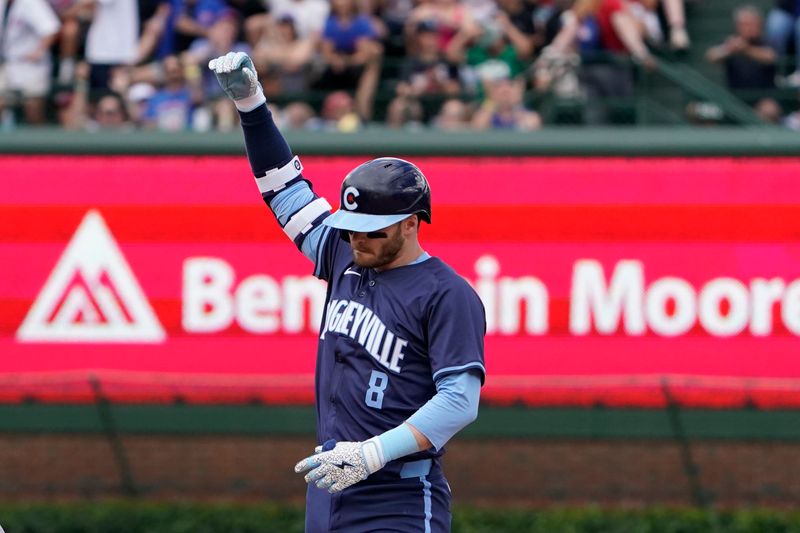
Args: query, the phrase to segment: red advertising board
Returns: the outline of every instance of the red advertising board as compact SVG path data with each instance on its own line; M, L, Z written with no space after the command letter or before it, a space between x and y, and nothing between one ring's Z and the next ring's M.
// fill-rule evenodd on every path
M800 406L800 159L450 158L414 158L432 182L433 224L422 228L423 247L453 266L475 286L487 310L486 364L488 373L483 399L499 403L662 406L670 399L694 406L735 406L748 402L767 407ZM311 402L316 338L326 286L311 276L311 265L286 238L259 197L244 157L0 157L0 164L0 400L13 401L32 396L48 401L86 401L94 396L98 382L104 394L120 401L160 401L181 397L191 401ZM302 162L317 191L335 204L341 178L363 158L306 156Z

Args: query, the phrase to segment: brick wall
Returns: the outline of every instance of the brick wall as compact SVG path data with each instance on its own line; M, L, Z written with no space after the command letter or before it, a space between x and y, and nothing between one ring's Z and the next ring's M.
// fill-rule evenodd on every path
M679 448L673 441L645 440L461 440L453 443L447 456L446 471L457 503L583 504L588 502L611 505L692 504L692 492L684 470ZM121 440L137 491L147 498L192 499L221 499L302 501L305 487L300 477L293 474L292 467L314 444L310 438L272 438L237 436L159 436L134 435ZM0 499L43 498L89 498L121 495L121 478L111 446L105 436L60 434L22 435L0 435ZM800 443L703 441L692 443L692 454L699 468L699 481L715 502L724 505L793 505L800 500Z

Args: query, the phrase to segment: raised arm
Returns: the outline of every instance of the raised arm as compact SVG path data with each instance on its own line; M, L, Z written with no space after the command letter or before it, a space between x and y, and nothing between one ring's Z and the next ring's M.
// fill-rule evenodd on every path
M252 61L245 53L236 52L211 60L209 66L227 95L233 100L239 112L244 135L248 159L262 198L272 211L286 234L315 265L318 272L321 248L330 230L320 224L330 213L331 207L327 201L314 193L309 182L302 175L303 167L298 157L294 156L271 116Z

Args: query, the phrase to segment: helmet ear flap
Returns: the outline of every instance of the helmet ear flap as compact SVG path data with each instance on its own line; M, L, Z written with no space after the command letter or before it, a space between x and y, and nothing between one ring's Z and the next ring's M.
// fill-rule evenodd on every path
M341 229L343 230L339 230L339 235L342 240L349 244L350 242L349 230L345 230Z

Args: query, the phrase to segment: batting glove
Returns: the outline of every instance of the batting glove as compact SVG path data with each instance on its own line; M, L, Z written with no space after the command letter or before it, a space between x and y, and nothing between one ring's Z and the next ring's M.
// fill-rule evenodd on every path
M300 473L309 471L304 478L307 483L315 483L318 488L327 490L331 493L339 492L352 485L367 478L371 474L383 468L386 464L381 444L376 437L363 442L338 442L333 447L328 443L315 449L315 454L300 461L295 467L295 472Z
M220 85L229 98L233 99L239 109L245 111L254 109L266 101L259 83L257 74L251 58L243 52L231 52L223 56L210 60L208 66L214 73Z

